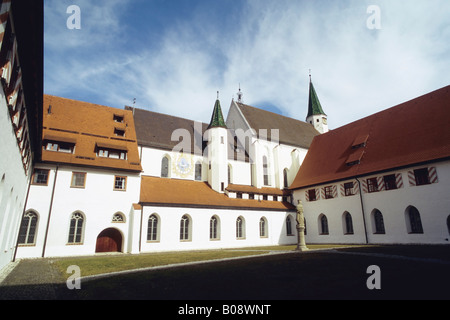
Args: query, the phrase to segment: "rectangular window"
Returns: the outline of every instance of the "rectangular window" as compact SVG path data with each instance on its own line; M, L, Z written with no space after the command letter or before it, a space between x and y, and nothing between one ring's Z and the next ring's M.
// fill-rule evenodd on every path
M67 153L73 153L74 151L75 145L76 144L67 142L49 141L45 141L43 145L44 145L45 150L50 151L60 152Z
M127 158L127 152L122 150L108 149L104 148L100 148L97 150L97 154L99 158L100 157L115 159L126 160Z
M240 192L239 191L236 195L237 199L242 199L242 193Z
M114 129L114 133L116 136L123 137L125 136L125 130L120 129L116 128Z
M387 175L383 177L385 186L386 191L387 190L392 190L397 189L396 178L395 174L390 174L392 175Z
M34 185L48 185L48 181L49 171L48 169L35 169L33 174L32 183Z
M124 116L118 115L114 115L113 119L114 121L119 123L123 123L124 119Z
M312 189L308 190L309 201L316 201L317 199L316 195L316 191L315 189Z
M354 195L353 186L354 188L353 184L355 183L351 182L347 182L349 183L345 183L344 186L345 196L349 196Z
M126 189L126 185L127 177L121 176L115 176L114 189L116 191L125 191Z
M333 187L331 186L326 186L328 187L324 187L325 197L325 199L329 199L333 198Z
M375 192L379 191L378 188L378 183L377 178L369 178L371 179L367 179L368 192Z
M71 187L74 188L85 188L86 174L86 173L77 172L73 172L72 176Z
M423 169L418 169L414 170L414 174L416 182L416 185L423 185L430 184L430 182L428 168L421 168Z

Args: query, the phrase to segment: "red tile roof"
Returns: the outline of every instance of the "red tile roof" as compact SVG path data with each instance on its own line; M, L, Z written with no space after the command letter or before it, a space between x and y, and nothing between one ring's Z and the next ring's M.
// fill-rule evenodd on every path
M297 175L290 188L296 189L378 172L446 158L450 158L450 85L443 88L362 119L326 133L315 137L304 161Z
M140 162L133 116L131 111L124 110L48 95L44 95L43 114L43 140L74 143L75 147L74 153L67 153L51 151L43 150L42 155L42 161L46 162L61 163L127 170L140 172L142 168ZM97 157L96 152L96 147L104 147L127 152L127 160ZM115 136L115 128L125 131L125 137ZM122 123L114 121L115 114L124 118Z
M208 207L256 210L276 210L280 211L291 210L295 210L295 207L286 202L262 200L264 201L248 199L238 199L230 198L224 194L216 192L205 182L201 182L188 180L169 179L156 177L142 176L141 183L140 204L145 205L177 206L190 207Z

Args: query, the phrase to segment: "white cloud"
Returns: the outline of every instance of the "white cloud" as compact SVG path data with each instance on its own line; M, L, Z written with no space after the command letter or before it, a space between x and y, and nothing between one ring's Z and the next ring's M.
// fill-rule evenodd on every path
M91 101L118 107L131 104L133 97L137 99L136 106L196 120L209 121L218 89L225 114L240 82L246 102L261 107L265 104L276 105L284 114L304 120L307 111L308 70L312 69L313 82L332 128L339 126L449 84L450 76L442 71L450 65L449 25L450 13L448 1L435 1L431 6L429 1L377 1L381 11L381 30L369 30L366 26L368 1L273 1L267 0L239 2L241 11L234 10L232 16L222 12L209 11L204 8L194 13L191 20L168 21L158 38L151 42L142 44L129 52L125 35L133 22L123 18L123 11L131 2L103 0L104 7L80 0L80 7L86 14L83 18L84 33L67 39L67 30L58 29L61 22L60 11L65 19L65 3L49 2L51 19L47 18L46 45L51 56L47 59L46 74L47 88L57 93L69 93L73 88L79 96L91 96L103 102Z

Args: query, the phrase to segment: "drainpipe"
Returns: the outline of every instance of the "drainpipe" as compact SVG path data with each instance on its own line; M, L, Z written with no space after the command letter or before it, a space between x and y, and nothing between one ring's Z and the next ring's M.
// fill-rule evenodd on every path
M365 218L365 213L363 201L362 195L363 191L361 187L361 183L359 179L358 178L354 178L357 180L359 187L360 198L362 214L363 220L364 230L366 242L367 245L369 243L368 240L367 230Z
M57 164L55 174L54 181L53 185L51 198L49 211L48 218L45 235L44 241L42 254L42 258L44 258L45 254L46 247L48 235L49 228L50 224L50 220L52 211L53 203L54 198L55 188L57 177L59 166Z

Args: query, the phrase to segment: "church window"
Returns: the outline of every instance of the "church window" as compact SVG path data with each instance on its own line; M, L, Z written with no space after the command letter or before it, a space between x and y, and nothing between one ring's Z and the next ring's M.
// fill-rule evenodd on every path
M285 224L286 222L286 235L293 235L292 230L292 225L291 216L288 216L286 219Z
M126 185L127 177L121 176L115 176L114 189L116 191L125 191L126 189Z
M218 240L220 239L219 232L219 221L218 217L214 216L210 219L210 240Z
M378 182L376 177L374 178L367 179L367 182L368 192L375 192L379 191L378 186Z
M352 217L350 213L349 212L345 212L344 214L344 218L345 226L344 234L354 234L353 227Z
M265 156L263 156L263 180L264 185L269 185L269 179L268 168L268 164L267 157Z
M86 173L77 172L73 172L72 175L71 187L74 188L85 188L86 174Z
M21 224L19 232L18 240L18 244L21 245L30 245L35 244L35 239L37 227L38 220L38 216L35 212L31 211L27 213L26 213L23 218Z
M353 182L349 182L344 184L344 188L345 196L349 196L354 195L353 186L354 188L354 184Z
M243 217L238 217L236 221L236 238L239 239L244 239L245 237L245 221Z
M397 189L396 178L395 174L390 174L392 175L387 175L383 177L384 181L385 189L388 190L392 190Z
M34 185L48 185L48 181L49 171L48 169L35 169L34 171L32 180Z
M197 181L201 181L202 179L202 164L199 162L198 161L195 165L195 180Z
M158 239L158 217L154 214L153 214L149 217L148 221L147 234L147 241L157 241Z
M189 241L190 239L190 228L191 230L190 222L190 218L186 215L185 215L181 218L180 225L180 240L183 241Z
M418 169L414 170L414 174L416 183L416 185L423 185L430 184L429 174L428 172L428 168L421 168L423 169Z
M168 178L169 176L169 170L170 162L168 157L166 156L164 157L163 158L161 164L161 177L164 178Z
M374 234L385 234L385 229L383 216L381 212L379 210L375 209L373 212L373 218L375 230Z
M319 218L319 223L320 228L319 233L322 235L328 235L329 233L328 225L328 221L326 216L322 214Z
M70 225L68 241L69 244L81 244L82 242L82 237L84 225L84 218L82 214L78 212L74 212L76 213L73 213L70 221Z
M412 233L421 234L423 233L423 228L422 226L420 214L418 210L413 206L409 206L406 210L406 217L408 233Z
M267 228L268 227L267 222L265 217L261 217L259 224L260 236L261 237L268 237L268 233Z
M288 173L286 167L283 171L283 178L284 184L284 188L288 188L289 187L288 180Z

